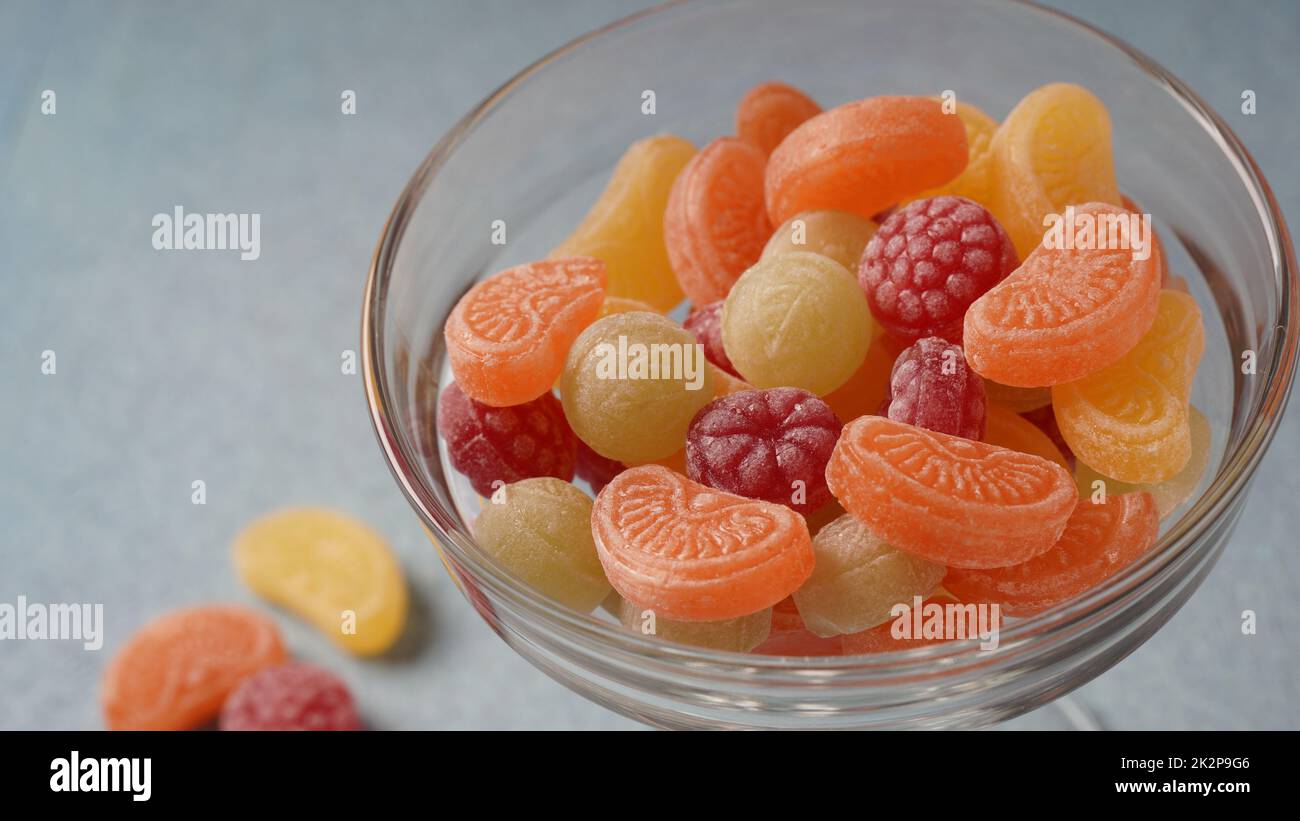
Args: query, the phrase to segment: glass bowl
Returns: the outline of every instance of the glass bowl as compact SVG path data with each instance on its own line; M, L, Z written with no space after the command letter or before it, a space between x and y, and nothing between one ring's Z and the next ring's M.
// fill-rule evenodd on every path
M1009 0L895 0L888 2L749 0L665 5L582 37L526 69L475 108L434 148L410 180L385 226L367 278L362 331L364 382L377 437L392 470L462 592L501 637L531 662L569 688L623 714L665 727L869 728L978 726L997 722L1049 702L1107 670L1158 630L1198 587L1228 542L1254 472L1280 420L1296 369L1298 296L1294 252L1277 204L1258 168L1223 120L1176 78L1125 44L1059 13ZM503 267L543 256L569 232L596 197L619 154L634 140L658 132L673 132L700 144L730 131L734 104L750 86L770 78L795 83L827 106L876 94L953 92L1000 118L1031 88L1050 81L1078 82L1100 95L1112 114L1117 169L1123 190L1155 215L1174 273L1186 277L1205 314L1207 344L1192 400L1211 419L1215 445L1198 495L1165 523L1158 543L1145 557L1090 593L1003 628L999 651L981 655L974 640L877 655L805 658L744 655L680 646L629 632L602 617L569 611L519 583L477 547L463 516L476 501L441 458L434 420L439 386L448 380L441 330L451 307L474 281ZM1240 368L1246 350L1254 351L1255 373ZM642 113L646 91L654 91L654 114ZM494 233L502 220L508 242L494 245Z

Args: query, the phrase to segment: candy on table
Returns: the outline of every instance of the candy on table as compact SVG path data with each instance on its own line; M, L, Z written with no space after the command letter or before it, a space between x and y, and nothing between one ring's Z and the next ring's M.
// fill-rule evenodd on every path
M597 453L579 439L577 443L575 466L575 475L589 483L593 493L597 493L615 476L627 467L617 460L609 459Z
M966 133L968 152L968 160L965 168L959 176L947 183L916 195L916 199L947 195L967 198L987 207L991 203L993 195L993 175L991 149L993 136L998 127L998 122L974 105L957 100L953 112L961 121Z
M844 211L824 210L803 213L793 216L775 230L764 247L761 259L780 254L801 251L817 253L835 260L851 272L856 272L863 251L878 229L878 225L872 220Z
M444 388L438 403L437 426L446 443L451 464L458 471L466 475L477 493L488 497L499 485L539 476L550 476L567 481L574 476L577 440L570 430L559 401L549 392L522 404L505 407L494 407L470 399L454 381Z
M944 585L960 600L998 604L1008 616L1032 615L1089 590L1136 560L1152 546L1157 538L1159 519L1155 501L1147 492L1110 496L1103 505L1083 501L1076 508L1059 540L1050 550L1028 561L1014 566L981 570L951 569Z
M343 681L328 671L303 663L291 663L264 669L241 682L226 700L221 710L218 727L226 731L361 731L362 725L350 692Z
M913 596L929 596L943 579L947 571L944 566L895 549L877 537L857 518L846 514L822 529L812 541L816 558L812 576L792 595L803 621L811 632L824 637L859 632L888 620L895 604L912 602Z
M983 380L968 368L961 347L936 336L920 339L901 353L894 363L890 380L888 415L890 419L934 431L976 440L984 439L987 402Z
M663 466L647 465L623 471L598 494L590 520L598 554L611 584L628 601L663 618L690 621L714 621L737 618L768 609L802 585L813 571L814 553L804 518L787 507L737 496L701 485Z
M107 727L112 730L183 730L200 728L216 718L225 699L240 681L264 668L284 662L285 652L277 625L266 617L243 607L212 605L178 610L158 618L137 631L111 661L104 675L102 701Z
M619 161L603 193L574 232L553 252L551 256L589 256L603 260L607 266L609 295L644 301L660 312L668 311L681 302L683 295L670 266L663 233L664 214L672 185L679 174L696 152L692 143L672 135L659 135L634 142Z
M407 617L408 593L401 566L383 538L361 522L339 512L322 508L292 508L264 516L249 524L235 540L233 550L235 568L242 581L258 595L299 615L344 649L359 655L375 655L388 649L400 636Z
M683 327L692 333L704 348L706 359L716 367L735 377L740 376L728 357L723 344L721 327L722 299L708 304L692 308L683 323Z
M753 649L754 653L765 655L810 657L839 655L841 651L840 637L826 638L816 635L807 629L792 597L787 597L773 607L769 637L766 641Z
M661 459L684 447L687 427L695 413L714 397L713 372L696 352L696 339L691 333L662 315L640 312L612 315L596 321L581 333L569 351L562 380L561 395L565 415L573 431L600 455L629 464ZM671 356L661 356L657 351L668 351Z
M1053 387L1053 407L1060 430L1077 459L1107 477L1130 483L1158 483L1173 477L1184 468L1191 456L1191 434L1188 416L1188 401L1196 368L1205 345L1200 309L1193 298L1178 291L1166 290L1159 293L1159 308L1154 324L1137 345L1119 360L1082 379Z
M867 302L852 275L834 260L808 251L775 256L758 262L741 276L727 297L722 316L724 346L731 360L745 380L760 388L793 386L822 396L843 385L862 364L872 336L872 323Z
M1081 461L1076 461L1075 476L1081 499L1090 501L1100 489L1107 497L1140 491L1150 493L1155 501L1159 515L1163 519L1192 497L1208 466L1212 436L1209 420L1194 406L1188 406L1191 443L1191 455L1183 469L1172 477L1162 482L1151 484L1131 484L1117 481L1101 475Z
M1170 272L1168 266L1168 259L1164 251L1163 245L1153 225L1150 232L1151 254L1155 260L1160 273L1161 288L1170 287ZM1121 194L1121 205L1127 212L1141 216L1149 216L1142 207L1126 195Z
M890 379L894 362L897 354L893 349L892 341L886 338L882 330L878 329L874 335L862 364L844 384L824 396L824 400L842 421L849 421L863 415L876 413L888 396Z
M625 600L621 604L619 618L625 628L643 635L654 636L664 640L704 648L743 653L752 651L768 639L772 623L772 609L768 608L737 618L714 621L685 621L662 618L653 610L640 607Z
M965 315L963 344L967 359L976 372L1001 384L1019 387L1037 387L1073 381L1105 368L1126 354L1151 327L1159 300L1159 271L1153 259L1135 260L1133 251L1124 247L1060 248L1044 243L1035 248L1017 270L974 302ZM1075 207L1077 225L1101 225L1121 214L1127 216L1123 209L1102 203L1089 203ZM1106 246L1126 243L1096 242L1088 244Z
M994 182L991 209L1011 237L1021 259L1039 245L1044 233L1044 215L1061 212L1070 204L1101 202L1119 206L1121 202L1113 163L1110 118L1104 105L1090 91L1074 84L1054 83L1035 89L1018 103L994 134L991 147Z
M758 148L734 138L720 138L709 144L687 164L673 185L664 216L664 238L672 268L683 291L693 304L702 305L725 298L735 280L758 259L771 232L763 197L765 158Z
M1073 471L1077 460L1068 444L1063 437L1057 424L1053 407L1050 403L1042 407L1029 411L1020 412L1020 416L1045 433L1061 456L1065 459L1065 463L1069 469Z
M833 500L825 482L825 467L843 426L828 405L811 393L794 387L747 391L716 399L701 409L693 419L687 433L686 454L687 474L693 481L738 495L784 505L802 513L808 514Z
M764 82L750 89L741 99L735 112L734 129L737 137L759 149L766 158L786 136L801 124L822 111L821 107L805 93L789 85L779 82Z
M982 440L990 444L1020 452L1035 455L1054 462L1069 470L1073 469L1071 463L1052 440L1049 435L1031 421L1010 409L990 401L987 406L986 429Z
M864 416L846 425L826 470L829 488L845 509L896 548L951 567L998 567L1026 561L1054 545L1078 499L1072 474L1053 461L980 442L926 430L876 416Z
M609 595L610 587L597 557L591 531L592 500L574 485L552 478L533 478L506 485L478 515L472 528L477 543L500 564L542 594L583 613L589 613Z
M767 210L772 223L779 225L800 212L830 209L851 212L867 218L926 189L949 182L962 172L968 159L965 129L959 118L944 114L940 103L931 98L880 96L845 104L809 119L789 134L772 153L768 161L765 184Z
M575 338L595 318L605 297L605 263L585 256L528 263L501 272L474 286L459 300L443 328L450 364L457 383L468 396L491 406L519 405L550 391L562 369L566 352Z
M984 378L985 393L990 403L997 403L1017 413L1024 413L1048 406L1051 401L1051 395L1050 388L1045 386L1027 388L1003 385L992 380Z
M967 198L943 196L911 202L886 219L864 250L857 274L874 316L893 336L910 341L937 335L956 343L962 340L963 318L970 304L1008 276L1020 262L1006 232L985 208Z

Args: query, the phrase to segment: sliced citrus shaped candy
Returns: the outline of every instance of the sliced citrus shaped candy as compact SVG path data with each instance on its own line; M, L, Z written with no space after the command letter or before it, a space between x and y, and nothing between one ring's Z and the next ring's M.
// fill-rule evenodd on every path
M105 672L102 699L107 728L114 730L183 730L199 728L216 718L226 697L247 676L285 661L285 652L278 628L270 619L246 608L214 605L183 609L163 616L141 628L116 655Z
M1112 156L1110 117L1104 105L1089 90L1074 84L1056 83L1037 88L1019 102L995 133L991 147L994 175L992 210L1010 235L1021 259L1027 256L1040 242L1044 233L1044 216L1051 213L1061 213L1067 205L1101 201L1118 207L1121 203Z
M962 172L967 162L966 132L961 119L944 113L940 103L932 98L880 96L845 104L809 119L788 135L769 157L765 183L767 211L773 225L779 225L800 212L831 209L846 211L868 218L928 188L948 183Z
M1185 467L1191 455L1188 403L1193 377L1205 343L1200 311L1195 300L1183 292L1167 290L1160 292L1158 314L1148 333L1123 358L1102 370L1078 380L1053 387L1053 410L1062 435L1077 458L1103 475L1128 483L1159 483L1173 477Z
M947 195L968 198L986 207L990 206L993 196L993 175L991 151L992 140L999 123L973 104L957 101L953 112L961 121L966 133L968 152L968 160L965 168L959 176L947 183L916 195L913 199L922 199Z
M713 621L738 618L769 608L796 590L811 574L815 557L805 520L790 508L714 490L662 466L649 465L627 469L612 480L596 498L591 519L597 550L610 582L623 598L664 618L686 621Z
M360 655L373 655L388 649L400 635L407 616L408 592L400 565L383 538L361 522L337 512L321 508L297 508L265 516L247 526L234 543L234 563L241 580L264 599L295 612L344 649Z
M972 304L965 315L963 342L967 359L976 372L1001 384L1018 387L1048 386L1079 379L1110 365L1134 347L1154 321L1160 292L1158 267L1154 259L1136 260L1133 252L1120 241L1091 243L1102 248L1057 247L1045 243L1035 248L1022 265ZM1102 203L1091 203L1076 207L1077 226L1088 220L1112 238L1120 235L1108 226L1128 223L1127 211Z
M1141 491L1149 492L1155 500L1159 514L1162 520L1193 496L1208 466L1213 431L1208 420L1195 406L1188 406L1191 441L1191 455L1183 469L1172 477L1162 482L1149 484L1129 484L1105 477L1081 461L1076 461L1075 476L1081 499L1088 500Z
M597 259L580 257L534 262L507 269L474 286L457 303L446 323L444 335L455 380L470 398L497 407L521 404L548 392L562 371L567 351L578 334L594 320L605 298L605 264Z
M1160 273L1160 280L1162 288L1169 287L1170 275L1168 264L1168 259L1164 251L1163 245L1153 225L1149 232L1150 252L1155 260ZM1142 218L1146 218L1150 216L1140 205L1126 195L1121 195L1121 204L1125 210Z
M1068 461L1051 439L1042 429L1011 409L993 402L988 402L986 414L986 432L982 441L1005 448L1042 457L1058 464L1067 470L1071 469Z
M679 137L665 134L643 139L632 144L618 162L604 191L573 233L551 253L551 257L589 256L605 261L608 272L609 295L640 300L665 313L681 302L682 293L670 265L663 235L664 214L671 188L678 175L695 153L694 145Z
M758 259L771 232L763 200L763 183L766 160L760 150L735 138L720 138L707 146L687 164L673 185L664 217L664 238L673 270L683 291L695 305L706 305L726 297L736 279Z
M1059 541L1051 549L1028 561L1011 567L977 570L953 568L945 579L945 586L960 600L999 604L1008 616L1032 615L1087 591L1133 562L1154 544L1159 530L1159 518L1155 501L1147 492L1111 496L1103 505L1082 501L1070 517Z
M734 125L736 136L760 150L765 157L791 132L802 123L821 112L821 107L803 92L789 85L778 82L766 82L756 86L746 93L737 106Z
M845 509L892 546L949 567L998 567L1022 562L1052 547L1078 499L1072 475L1061 466L1047 459L968 439L930 431L881 417L865 416L846 425L826 470L829 488Z

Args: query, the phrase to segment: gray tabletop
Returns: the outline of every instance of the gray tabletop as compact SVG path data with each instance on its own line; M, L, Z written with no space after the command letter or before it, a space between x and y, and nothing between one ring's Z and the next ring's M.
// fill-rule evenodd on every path
M255 602L231 570L230 540L251 517L289 504L323 504L352 512L384 532L402 558L415 599L413 622L397 653L376 662L348 658L294 618L275 612L294 655L337 670L354 689L369 724L381 728L628 728L636 725L583 700L534 670L497 639L455 592L377 452L357 376L341 373L340 358L357 345L362 278L382 223L404 182L437 138L478 100L532 60L575 36L644 5L637 2L77 3L0 1L0 431L0 601L99 602L105 606L106 646L96 653L67 642L0 642L0 728L99 728L98 687L104 665L134 628L169 608L206 601ZM1300 608L1297 518L1300 403L1294 403L1264 464L1233 542L1206 584L1160 633L1118 666L1059 704L1008 723L1017 728L1102 725L1111 728L1300 728ZM1300 138L1294 48L1300 37L1300 6L1292 2L1061 0L1060 7L1128 40L1185 79L1229 120L1262 166L1288 215L1300 214L1295 154ZM262 213L262 256L248 263L227 252L163 254L152 248L150 217L181 202L193 210ZM1258 635L1243 636L1239 617L1247 608L1258 613ZM1258 115L1239 116L1240 94L1257 92ZM357 115L339 116L343 89L357 93ZM206 505L191 504L195 480L206 483ZM54 116L40 113L46 89L56 92ZM46 350L56 355L56 374L41 373Z

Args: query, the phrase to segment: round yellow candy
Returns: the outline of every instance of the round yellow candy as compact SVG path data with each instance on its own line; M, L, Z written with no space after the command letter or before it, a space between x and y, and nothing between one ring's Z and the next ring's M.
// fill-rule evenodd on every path
M821 254L835 260L852 273L856 272L863 251L879 227L873 221L852 213L832 210L805 212L791 218L774 231L762 253L762 259L780 254L803 251Z
M382 537L360 522L341 513L323 508L294 508L270 514L253 522L235 539L234 561L238 575L258 595L301 616L346 650L359 655L379 654L389 648L402 632L408 609L408 593L401 567Z

